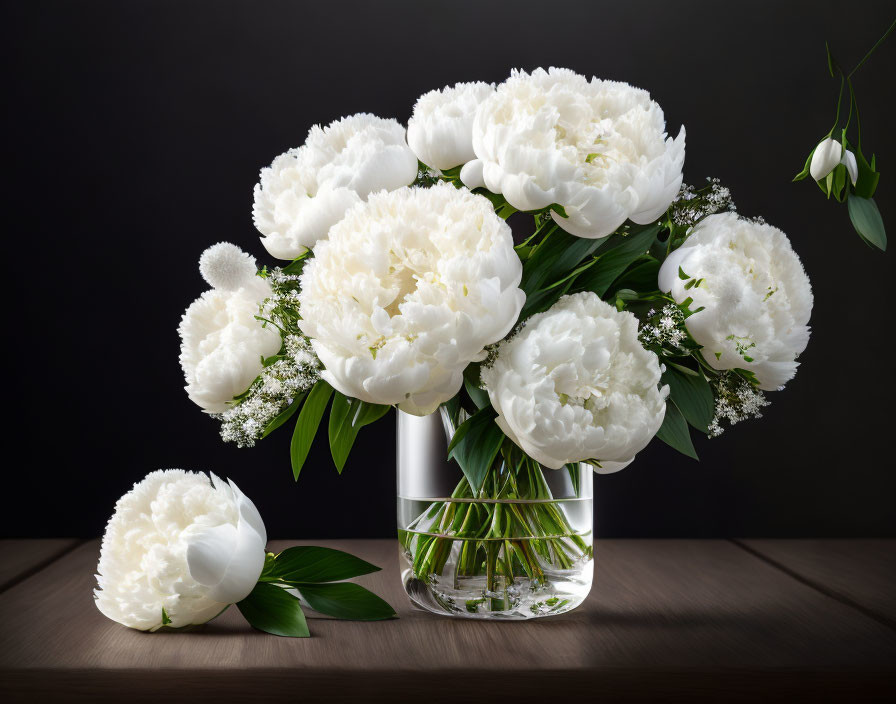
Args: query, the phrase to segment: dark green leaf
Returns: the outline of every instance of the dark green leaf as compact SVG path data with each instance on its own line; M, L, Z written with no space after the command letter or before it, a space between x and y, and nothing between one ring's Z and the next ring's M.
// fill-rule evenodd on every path
M265 572L265 577L272 581L280 580L292 582L305 582L312 583L338 581L378 571L380 568L348 553L330 548L314 546L297 546L286 549L274 558L273 565Z
M659 439L674 449L695 460L699 459L693 445L687 423L678 408L671 401L667 401L664 421L656 435Z
M596 265L584 272L576 281L573 287L574 291L591 290L599 296L603 296L612 284L633 262L646 253L654 241L660 229L660 225L654 224L635 234L628 235L624 237L618 234L612 236L609 242L604 247Z
M335 390L331 408L328 428L331 454L337 469L341 473L358 433L362 427L377 420L387 413L391 407L367 403L359 400L347 397Z
M695 428L704 433L708 433L708 427L714 416L715 403L711 388L702 374L686 375L671 367L663 374L662 381L670 386L670 397L688 422Z
M796 182L804 179L809 176L811 162L814 155L815 149L813 149L809 154L807 158L803 169L793 178L792 182Z
M861 147L855 150L858 172L857 181L854 188L854 194L861 197L870 199L874 195L879 181L880 175L875 168L875 160L873 155L871 164L868 163L862 152Z
M302 596L314 610L337 618L353 620L381 620L395 617L395 611L387 602L363 587L353 583L337 583L333 584L294 584Z
M882 251L886 251L887 241L884 224L876 204L873 199L853 195L848 198L848 208L851 221L856 231L864 240Z
M482 409L466 420L457 430L455 435L459 435L461 440L452 439L448 454L449 458L453 458L458 462L474 493L478 492L486 475L499 451L505 436L495 422L496 412L489 406Z
M658 286L658 275L660 267L660 262L651 257L645 257L642 261L638 261L613 283L612 288L628 288L642 293L656 291Z
M282 269L284 274L293 275L300 275L306 262L310 255L310 251L306 250L305 252Z
M471 399L476 405L480 409L484 408L490 404L488 393L484 390L475 385L465 376L464 381L464 387Z
M520 286L527 296L564 277L586 257L594 253L606 242L608 238L592 240L573 236L554 225L532 252L523 265L523 274Z
M292 637L309 637L310 633L298 599L282 588L269 583L259 582L247 597L236 605L249 623L255 628L274 635Z
M307 399L298 418L293 434L290 449L291 462L294 478L298 481L299 474L304 464L333 390L325 381L319 380L308 394Z
M268 423L265 428L261 437L264 438L282 425L293 416L298 409L305 396L305 392L302 392L293 400L291 404Z

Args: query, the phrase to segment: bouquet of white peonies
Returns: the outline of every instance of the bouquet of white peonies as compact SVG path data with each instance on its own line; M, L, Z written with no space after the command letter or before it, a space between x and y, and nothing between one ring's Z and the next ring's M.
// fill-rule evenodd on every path
M203 252L199 270L212 288L189 307L180 325L182 363L189 397L220 422L222 439L247 447L294 419L290 463L297 479L327 408L329 445L340 473L360 428L383 417L391 406L418 417L440 411L451 431L450 455L464 472L453 498L525 499L546 492L544 468L573 470L586 462L598 472L615 472L628 465L653 437L694 458L691 430L715 437L728 425L760 415L769 391L779 390L793 377L808 340L813 297L808 278L786 235L761 219L738 216L728 190L713 178L700 187L682 185L686 130L669 137L662 108L643 89L553 68L514 72L499 86L473 82L433 91L418 99L406 129L397 121L360 113L311 130L304 144L276 158L255 187L253 217L268 253L286 263L261 267L233 244L220 243ZM488 503L475 515L434 503L425 513L443 524L427 538L403 536L421 580L438 567L441 536L449 529L484 538L507 535L506 520L522 522L545 539L535 550L563 564L590 557L590 546L568 538L563 514L528 504L502 519ZM521 549L493 555L483 543L461 569L495 571L502 556L508 573L540 574L537 555Z

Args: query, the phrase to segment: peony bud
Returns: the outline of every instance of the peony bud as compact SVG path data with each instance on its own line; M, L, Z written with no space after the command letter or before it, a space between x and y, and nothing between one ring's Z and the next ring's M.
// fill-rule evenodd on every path
M856 158L854 153L849 150L845 150L841 159L840 163L845 166L849 175L852 184L855 185L858 178L858 171Z
M841 161L842 151L842 145L829 137L818 144L812 156L810 167L810 173L813 179L817 181L824 179Z

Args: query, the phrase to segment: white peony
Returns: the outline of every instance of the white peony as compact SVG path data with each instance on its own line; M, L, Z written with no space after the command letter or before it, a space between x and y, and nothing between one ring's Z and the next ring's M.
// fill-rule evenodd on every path
M776 390L794 376L797 366L796 358L806 347L809 337L808 325L813 303L810 282L786 235L775 227L739 218L734 212L708 216L695 227L683 245L669 255L659 271L659 288L681 303L690 298L689 309L700 311L688 317L686 323L688 331L703 348L703 356L710 365L719 370L741 368L754 372L762 390Z
M570 462L596 460L596 472L607 473L623 469L649 442L663 423L668 387L659 388L661 371L657 355L644 349L638 339L638 322L631 313L618 311L593 293L585 292L563 297L547 311L530 317L520 332L501 344L493 365L482 369L481 376L502 431L536 461L555 470Z
M421 162L433 168L443 170L461 165L475 158L472 142L473 121L477 108L494 90L494 85L481 82L469 83L458 83L454 86L428 92L419 98L414 106L413 115L408 123L407 136L408 144Z
M464 166L460 177L470 189L483 185L493 192L501 193L514 208L526 211L542 209L555 203L563 206L569 218L552 215L562 228L579 237L600 238L612 233L628 219L643 225L656 219L668 208L681 186L685 139L684 127L675 140L666 137L663 111L646 92L623 83L586 78L567 69L552 68L548 71L539 68L530 74L517 70L481 105L474 120L473 145L477 158Z
M281 346L281 337L273 326L265 327L256 319L261 301L271 295L270 283L255 275L255 260L232 244L220 243L208 249L200 258L200 272L215 288L205 292L189 306L182 318L178 330L181 340L180 362L187 382L186 389L190 399L209 412L218 413L228 410L230 401L248 388L262 370L261 358L276 354Z
M233 482L225 483L216 476L171 469L152 472L118 500L102 541L95 594L96 606L108 618L131 628L153 631L167 624L174 628L204 623L217 615L229 605L240 601L252 591L261 573L265 558L266 530L256 507Z
M462 371L469 363L484 358L484 347L503 338L515 323L526 297L518 287L523 269L514 249L510 227L495 214L489 200L443 182L429 189L409 188L375 194L365 203L355 205L331 231L328 240L319 242L302 274L299 301L302 331L311 338L313 347L325 368L321 376L342 393L371 403L395 404L408 413L426 415L457 393L462 383Z
M325 237L330 227L341 219L347 209L376 190L392 190L412 183L416 177L418 162L405 140L405 129L398 121L362 113L340 119L323 128L317 125L311 128L304 146L290 150L276 158L270 167L262 169L260 181L255 187L253 213L255 225L264 236L261 241L272 256L282 259L293 259Z

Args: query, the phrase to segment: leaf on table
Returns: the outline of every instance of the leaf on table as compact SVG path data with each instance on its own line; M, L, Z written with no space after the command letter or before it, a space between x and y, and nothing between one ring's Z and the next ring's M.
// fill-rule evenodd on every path
M259 582L248 596L236 605L251 626L257 629L275 635L287 637L309 637L310 633L298 599L284 589L269 583Z
M385 601L360 585L347 582L324 584L310 584L298 583L293 585L307 602L311 608L321 613L342 619L371 621L389 619L396 616L394 609Z
M282 580L292 582L306 582L313 583L337 581L375 572L380 570L380 568L353 555L339 550L316 546L295 546L284 550L274 558L272 566L267 570L265 576L273 580Z

